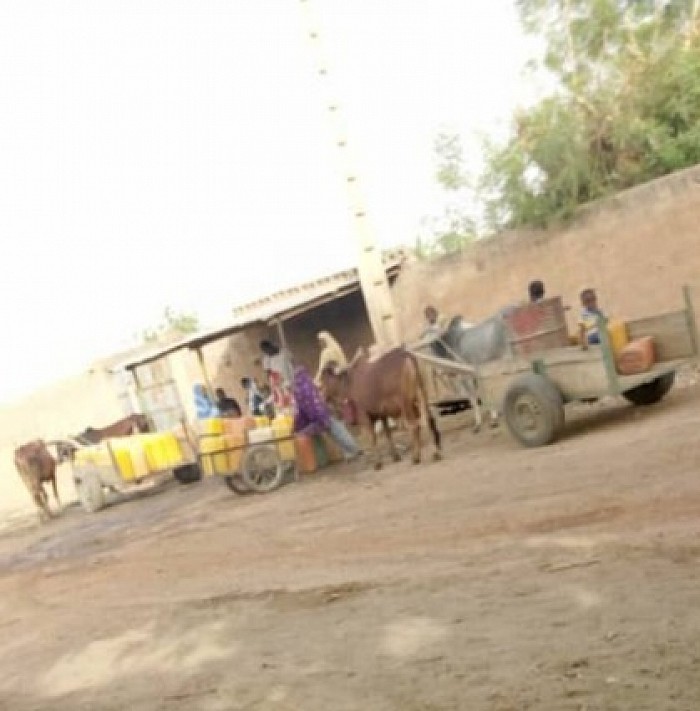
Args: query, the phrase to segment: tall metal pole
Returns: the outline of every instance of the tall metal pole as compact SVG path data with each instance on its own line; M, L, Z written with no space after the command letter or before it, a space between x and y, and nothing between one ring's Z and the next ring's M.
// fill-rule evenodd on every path
M337 97L332 88L327 59L320 36L320 25L311 0L299 0L307 27L308 37L312 46L317 72L326 92L327 111L333 130L334 141L337 148L345 183L358 246L358 270L361 288L376 343L380 346L387 347L398 345L401 340L393 302L381 253L376 244L373 231L368 217L358 175L348 142L346 129Z

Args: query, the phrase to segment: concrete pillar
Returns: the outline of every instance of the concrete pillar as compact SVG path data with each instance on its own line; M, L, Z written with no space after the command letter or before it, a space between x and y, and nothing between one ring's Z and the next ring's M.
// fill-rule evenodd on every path
M320 35L320 26L312 0L299 0L301 5L318 75L326 95L327 114L332 127L335 146L347 192L350 211L357 242L359 279L375 341L381 348L400 344L400 331L381 253L377 246L373 230L367 212L354 159L348 139L337 91L332 87L327 58Z

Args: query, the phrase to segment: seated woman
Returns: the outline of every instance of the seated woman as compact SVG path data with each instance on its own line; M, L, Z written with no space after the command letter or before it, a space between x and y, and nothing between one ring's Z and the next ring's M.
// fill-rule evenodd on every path
M216 404L220 412L222 417L229 417L236 418L241 417L242 414L240 406L238 402L235 398L228 396L223 388L220 387L215 390L217 399Z
M201 419L216 418L221 416L219 409L212 401L208 393L202 384L195 384L193 388L194 399L197 419Z
M319 391L308 372L303 366L298 366L294 371L293 390L295 406L294 432L299 434L312 435L327 433L341 448L347 462L355 459L360 453L360 449L352 436L343 423L331 415L329 408L323 400Z

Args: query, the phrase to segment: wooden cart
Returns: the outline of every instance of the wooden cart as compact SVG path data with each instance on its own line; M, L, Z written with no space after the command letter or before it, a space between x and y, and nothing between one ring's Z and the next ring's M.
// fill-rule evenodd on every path
M672 388L677 370L699 360L698 330L689 288L683 287L684 307L676 311L626 322L629 340L647 336L654 337L657 363L647 372L636 375L622 375L617 372L614 354L604 322L599 323L601 343L584 351L578 346L551 348L523 356L510 356L473 368L464 363L453 352L451 360L427 354L425 344L419 344L411 349L425 367L429 368L426 378L431 405L445 411L461 409L470 401L502 415L510 432L519 442L528 447L541 446L555 441L564 426L566 404L578 401L593 401L605 396L622 396L634 405L643 406L659 402ZM469 392L471 382L476 392Z
M200 447L197 456L201 471L206 474L222 476L229 489L240 495L255 493L268 493L280 487L286 479L298 480L298 474L294 436L290 436L253 442L246 441L239 446L221 448L203 453Z
M128 478L123 475L118 463L111 441L107 440L99 444L107 451L107 461L99 463L89 462L81 462L79 456L72 457L71 464L74 485L79 500L84 510L92 514L102 509L107 505L106 491L128 494L144 490L174 475L176 479L182 483L189 483L199 480L201 476L196 456L186 437L178 437L182 458L176 463L165 465L157 469L151 469L142 475ZM90 449L89 445L85 447L73 445L75 449Z
M221 476L229 488L238 494L267 493L279 487L288 478L297 479L296 455L293 436L254 442L247 441L238 446L202 452L196 439L183 427L183 434L177 438L184 458L178 464L151 471L140 477L127 479L122 474L111 443L107 440L102 444L108 452L108 461L100 464L72 461L73 480L80 503L87 512L96 512L106 507L106 490L126 494L140 491L173 475L181 483L186 484L201 480L203 473Z
M477 373L479 397L486 407L496 409L503 415L510 432L522 444L529 447L544 445L553 442L562 430L565 420L564 405L577 401L593 401L605 396L622 396L634 405L643 406L659 402L672 388L677 370L698 360L699 348L698 330L689 288L684 287L684 309L626 322L629 340L650 336L655 339L656 363L648 372L634 375L621 375L617 371L613 349L603 320L599 323L600 345L593 345L584 351L578 346L547 350L524 357L505 358L479 367Z

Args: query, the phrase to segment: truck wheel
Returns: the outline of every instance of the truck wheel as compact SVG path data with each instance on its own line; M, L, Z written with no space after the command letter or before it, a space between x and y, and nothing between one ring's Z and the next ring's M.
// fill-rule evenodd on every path
M241 471L243 481L248 488L257 493L267 493L277 488L282 484L284 477L284 469L277 448L273 445L253 445L248 448L243 459Z
M511 434L522 444L528 447L535 447L545 445L554 441L564 425L564 405L562 396L557 387L547 377L534 373L526 373L514 379L506 392L503 409L506 422Z
M657 378L651 382L645 383L623 393L623 397L636 406L644 406L658 403L671 389L674 383L675 377L675 370Z
M75 483L79 499L85 511L89 513L94 513L105 507L105 498L102 483L99 476L96 472L89 470L85 470L76 476Z

